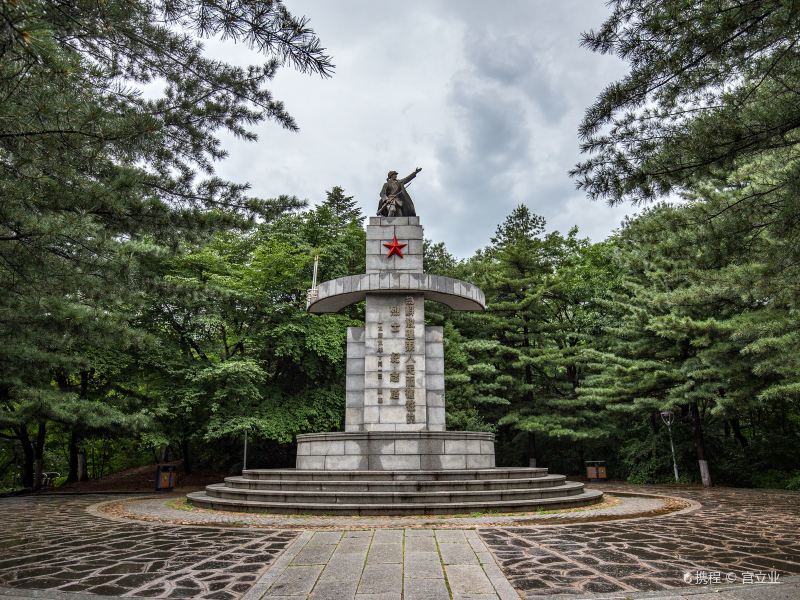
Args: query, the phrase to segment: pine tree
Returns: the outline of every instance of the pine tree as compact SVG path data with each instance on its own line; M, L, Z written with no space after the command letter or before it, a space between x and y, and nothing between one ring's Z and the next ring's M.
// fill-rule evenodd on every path
M620 327L606 338L612 353L597 359L600 375L587 386L617 409L641 414L672 406L692 424L696 456L703 454L701 426L731 430L742 449L750 446L741 423L752 423L751 434L772 424L777 438L796 446L797 428L791 425L797 394L795 359L798 343L795 325L800 258L800 165L798 151L800 58L797 42L800 31L800 5L779 0L745 2L614 0L611 15L599 29L585 34L583 44L596 52L616 55L631 64L626 77L607 87L588 110L581 126L582 150L590 156L571 171L581 189L612 204L629 200L639 204L678 192L693 201L682 210L663 207L629 224L618 240L627 290L616 299ZM753 472L771 461L753 456L746 459ZM771 464L783 464L782 458L772 455Z
M730 169L740 160L749 160L781 148L796 152L800 119L800 49L796 46L800 33L800 5L782 0L757 0L746 2L699 0L666 0L656 3L639 0L612 0L612 13L599 29L584 34L583 45L596 52L615 55L632 65L625 78L608 86L588 110L580 127L583 151L593 155L573 170L579 185L594 198L604 198L614 203L627 199L647 201L677 189L687 189L692 182ZM786 185L798 176L794 170L781 181Z
M318 282L359 273L365 261L365 236L363 226L363 215L352 196L347 196L341 187L335 186L326 193L326 198L312 210L306 212L302 221L300 235L306 243L311 245L310 255L319 257L319 271ZM296 235L294 231L288 235Z
M790 403L795 399L798 334L792 306L787 304L785 290L753 284L763 279L764 259L775 239L720 234L720 227L736 226L740 217L728 215L712 220L708 216L736 206L736 197L750 193L741 185L723 191L713 186L698 189L698 200L683 206L662 205L629 222L615 240L617 269L623 274L621 291L607 304L617 323L594 346L601 351L590 365L592 372L579 391L587 399L604 404L610 415L653 423L653 435L658 434L659 410L672 409L690 432L696 460L710 461L706 431L724 425L746 452L749 443L741 429L760 414L759 420L778 423L794 412ZM787 440L799 435L796 429L784 423L776 428L776 439ZM781 459L771 465L785 464ZM728 459L718 454L714 459Z
M521 205L515 209L498 228L492 244L463 265L464 277L482 287L487 297L487 311L483 314L450 317L461 334L448 341L446 356L451 373L448 379L449 418L455 422L480 423L473 412L489 425L499 424L501 442L507 445L515 432L526 435L528 459L541 457L543 445L561 440L581 440L598 438L605 434L596 422L594 408L577 395L577 388L583 377L582 354L590 339L602 325L594 297L613 282L608 254L578 238L575 229L565 237L556 232L545 235L545 220Z
M328 209L340 225L344 225L356 222L360 225L364 217L353 196L346 196L344 190L341 186L335 186L326 192L326 198L322 205Z
M223 131L253 141L252 125L269 118L287 129L297 129L296 123L266 87L282 64L326 77L333 67L306 19L293 17L279 1L259 3L110 0L106 2L42 2L22 0L0 5L0 197L0 311L0 377L1 435L17 440L25 455L24 482L37 487L28 455L41 467L48 420L70 424L76 436L95 427L125 426L125 415L110 410L104 421L82 391L83 373L98 372L96 357L139 347L148 341L130 325L130 317L145 300L144 292L159 285L150 269L163 254L215 231L251 227L257 217L268 221L297 203L293 198L267 202L247 196L247 186L216 178L212 164L226 156L219 137ZM264 66L238 67L207 56L199 39L215 36L243 43L267 57Z

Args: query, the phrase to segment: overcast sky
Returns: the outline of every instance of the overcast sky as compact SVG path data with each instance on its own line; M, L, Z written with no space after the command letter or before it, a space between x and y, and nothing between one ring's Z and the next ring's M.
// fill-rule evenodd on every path
M220 176L251 183L254 194L266 198L288 193L318 203L332 186L339 185L357 200L366 215L375 214L379 191L390 169L404 176L418 166L424 169L409 188L428 239L445 242L450 251L464 258L487 244L496 227L516 205L523 203L547 219L549 229L565 231L577 224L582 235L601 241L633 210L628 206L614 208L586 199L566 173L579 158L577 128L584 111L606 84L622 76L626 66L615 58L599 56L579 47L580 32L600 25L609 11L601 0L503 0L492 4L475 0L407 0L400 2L365 0L285 0L292 13L306 15L337 66L333 77L326 80L283 69L270 88L300 124L300 133L289 133L270 121L258 127L258 143L225 138L230 157L219 165ZM208 42L208 52L234 62L253 62L246 49Z

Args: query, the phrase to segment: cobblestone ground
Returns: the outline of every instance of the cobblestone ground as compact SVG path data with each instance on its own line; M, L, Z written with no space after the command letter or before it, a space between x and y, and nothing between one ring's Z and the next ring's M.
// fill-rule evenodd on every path
M709 491L651 487L600 486L606 491L658 493L692 499L703 506L697 510L652 518L562 525L502 526L472 523L479 530L437 529L365 529L361 531L300 531L296 529L181 526L112 520L86 512L87 506L119 496L52 496L0 499L0 597L5 586L18 589L23 597L34 597L41 589L116 596L164 598L276 599L355 600L403 600L517 598L508 581L523 598L534 599L552 595L615 592L628 596L637 592L687 587L684 573L719 572L723 581L730 572L740 584L746 573L800 574L800 493L716 488ZM790 584L776 597L771 586L734 586L741 591L752 590L758 599L799 597L800 584Z
M113 497L93 495L76 497L60 496L0 499L0 586L30 589L53 589L116 596L122 595L157 598L204 598L225 600L241 597L298 534L294 531L220 529L204 527L169 527L132 523L120 523L90 515L84 510L88 505Z
M651 487L630 487L593 486L608 491L641 491L690 498L704 505L696 512L649 519L566 526L482 529L479 534L497 559L508 579L522 597L531 599L556 594L649 591L688 586L683 575L719 572L724 583L726 574L732 573L740 585L752 573L755 579L773 569L780 575L800 574L800 494L791 492L715 488L709 491Z

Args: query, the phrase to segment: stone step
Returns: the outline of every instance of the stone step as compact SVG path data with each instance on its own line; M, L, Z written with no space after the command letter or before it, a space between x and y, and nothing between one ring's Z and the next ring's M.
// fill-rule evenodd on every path
M332 481L403 481L407 480L424 481L478 480L495 479L526 479L547 476L547 468L522 468L501 468L446 470L387 470L379 471L357 470L323 470L289 469L249 469L243 471L243 477L256 480Z
M347 504L343 503L327 504L304 502L275 502L253 501L210 497L204 492L196 492L188 494L188 498L193 505L203 508L241 512L255 512L290 515L294 514L395 516L429 514L458 514L478 512L533 512L539 510L555 510L592 504L601 500L603 492L592 490L585 490L581 493L570 496L560 496L534 499L502 500L441 503Z
M564 483L567 477L563 475L546 475L527 479L477 479L455 480L405 480L393 481L371 480L364 481L354 480L272 480L252 479L239 476L227 477L224 481L228 487L240 489L287 491L291 490L306 491L378 492L383 491L412 492L481 490L500 490L518 488L539 488L556 486Z
M488 503L518 500L533 500L545 498L579 495L583 492L584 484L577 482L569 482L556 486L537 488L520 488L497 490L443 491L402 492L398 491L364 492L354 491L287 491L238 489L230 487L225 484L214 484L206 487L206 495L210 497L259 503L304 504L344 504L351 505L374 504L468 504L474 502Z

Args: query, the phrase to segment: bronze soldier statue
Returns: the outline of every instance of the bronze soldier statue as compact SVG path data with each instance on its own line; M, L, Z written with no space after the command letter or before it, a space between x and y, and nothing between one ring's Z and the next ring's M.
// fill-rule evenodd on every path
M415 207L413 202L405 187L422 169L418 167L414 172L403 178L398 180L396 171L390 171L380 193L380 200L377 215L390 217L399 216L416 216Z

